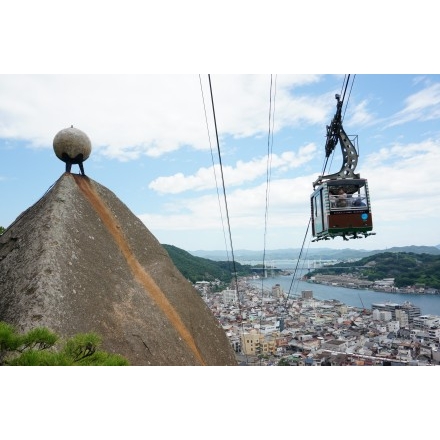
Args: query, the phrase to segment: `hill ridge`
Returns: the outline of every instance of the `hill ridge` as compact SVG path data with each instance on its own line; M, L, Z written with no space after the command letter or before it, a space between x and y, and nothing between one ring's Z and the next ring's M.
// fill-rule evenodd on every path
M361 258L380 253L387 252L402 252L425 253L436 255L440 255L440 245L434 246L422 246L412 245L410 246L396 247L374 250L359 250L347 248L343 249L320 248L308 249L307 256L310 260L318 258L325 259L336 259ZM281 248L283 249L268 250L264 251L265 260L276 259L296 259L301 253L301 249L297 248ZM244 261L261 260L263 256L263 250L259 251L241 249L234 252L237 261ZM214 250L210 251L205 250L187 251L195 256L211 259L218 261L226 258L226 251L222 250Z

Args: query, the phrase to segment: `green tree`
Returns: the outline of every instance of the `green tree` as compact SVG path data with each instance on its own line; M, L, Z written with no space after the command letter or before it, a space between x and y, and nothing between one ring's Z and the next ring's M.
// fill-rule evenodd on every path
M79 334L65 341L61 340L55 333L43 327L33 329L24 334L19 334L13 326L0 321L0 365L21 366L124 366L129 365L128 361L120 355L108 353L99 349L102 342L101 338L95 333Z
M252 274L251 265L243 265L237 262L233 263L229 261L214 261L209 259L193 256L188 252L171 245L161 244L167 252L177 269L181 272L184 277L194 283L198 281L212 281L219 280L228 285L233 279L233 270L237 271L237 276L243 276Z
M4 233L3 232L5 231L5 228L1 226L0 227L0 235Z

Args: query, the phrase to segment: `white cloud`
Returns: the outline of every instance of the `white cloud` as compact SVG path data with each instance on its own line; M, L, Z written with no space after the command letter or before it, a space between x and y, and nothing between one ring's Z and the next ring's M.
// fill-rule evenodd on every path
M228 193L226 197L231 224L236 228L256 228L261 230L265 222L266 199L268 193L268 218L271 225L278 226L287 226L304 222L304 214L307 219L309 215L309 199L312 187L311 182L314 176L307 176L295 179L280 179L270 182L269 191L266 183L247 189L237 189ZM145 214L138 215L148 227L157 230L167 230L171 229L184 230L193 230L216 229L221 227L221 217L226 215L223 194L220 195L220 209L218 195L214 194L197 197L175 199L169 206L168 212L163 215Z
M371 123L375 120L373 115L367 110L368 102L367 100L363 100L363 101L353 107L350 111L351 117L348 123L348 126L355 125L366 125Z
M414 221L414 230L417 230L416 223L419 219L438 218L438 206L440 206L440 180L436 178L437 172L437 165L440 161L440 141L429 140L418 144L396 145L390 148L381 150L379 154L373 154L366 158L364 165L368 172L368 176L362 176L368 178L375 217L381 221Z
M105 156L122 160L133 160L142 155L157 157L186 146L198 149L209 149L209 138L204 111L206 107L211 143L215 138L207 75L201 76L204 99L203 104L201 83L198 75L1 75L0 80L0 120L0 137L5 138L26 140L35 147L51 148L53 138L60 129L74 125L88 134L96 151ZM218 128L220 137L228 134L235 137L254 136L268 133L268 123L271 75L215 75L211 78ZM319 75L278 75L277 79L275 131L287 125L323 123L326 119L329 103L327 97L304 98L299 95L292 100L292 93L300 86L319 81Z
M400 170L407 173L407 179L401 182L395 182L401 187L405 187L408 182L414 187L419 187L420 181L415 182L413 177L418 176L424 181L429 177L430 181L435 174L436 161L440 160L440 139L438 140L427 140L419 143L401 144L395 144L387 148L385 147L374 153L370 154L364 158L363 166L367 169L372 170L373 173L377 173L377 169L382 170L378 177L382 176L385 168L387 174ZM393 184L393 181L388 180L388 184Z
M271 75L221 75L213 76L211 80L218 128L223 133L238 137L253 136L267 133L269 124L269 115L271 92ZM294 93L298 87L320 81L319 75L279 75L272 77L272 112L275 112L275 131L286 125L292 126L302 122L313 123L320 123L326 118L329 107L328 96L322 97L303 97Z
M374 229L380 230L393 229L392 224L413 223L414 233L419 233L417 226L421 220L425 225L432 219L437 221L440 202L440 180L435 178L437 165L440 161L440 142L428 141L418 144L402 145L383 150L379 155L375 154L364 157L362 177L368 179L372 205ZM289 237L294 229L306 231L307 223L310 217L310 196L312 192L312 182L317 178L315 174L292 179L275 179L270 182L269 191L265 183L246 189L237 189L227 193L228 208L233 235L238 238L247 234L247 230L251 229L257 238L262 236L265 225L266 194L268 194L267 229L272 234ZM177 199L171 204L173 211L163 215L143 214L139 216L148 227L160 234L164 231L222 231L221 212L225 221L224 199L221 193L222 211L220 211L218 198L216 194L193 198ZM380 241L368 241L377 248L382 248L386 242L383 234ZM393 164L386 163L385 158L394 157ZM283 247L281 237L278 244L271 247ZM186 249L194 249L192 245L187 245ZM412 237L406 237L410 242Z
M227 166L223 166L223 173L225 184L228 188L252 181L259 177L266 175L269 166L270 170L279 169L283 171L298 167L308 162L313 158L316 148L315 144L309 144L300 148L298 153L291 151L287 151L279 155L273 154L269 157L257 158L247 162L242 161L238 161L235 167ZM177 194L191 190L202 190L211 189L216 187L216 183L221 186L221 167L217 164L213 167L205 168L201 168L193 175L186 176L182 173L177 173L172 176L164 177L160 177L154 180L149 184L149 188L154 190L162 194Z
M440 84L436 83L437 84L433 84L417 93L410 96L406 99L406 106L403 112L410 112L422 110L428 108L437 107L440 103Z
M94 148L101 149L101 153L109 157L126 158L137 158L141 153L153 156L174 150L187 143L199 149L206 144L206 134L200 131L200 121L203 116L201 105L200 90L197 76L181 75L6 75L0 78L0 90L2 97L0 108L2 123L0 130L0 136L29 140L36 147L51 147L53 138L60 129L73 125L85 131L91 139Z
M400 125L415 120L423 120L436 119L440 117L440 83L435 83L416 93L408 97L405 101L405 108L399 112L390 119L389 127L390 126Z

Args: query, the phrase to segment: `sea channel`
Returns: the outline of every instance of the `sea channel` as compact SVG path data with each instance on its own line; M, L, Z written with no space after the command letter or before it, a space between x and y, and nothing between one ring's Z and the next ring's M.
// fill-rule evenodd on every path
M279 275L271 276L270 271L266 278L254 279L248 282L255 286L261 287L262 291L271 290L274 285L279 284L290 298L300 297L303 290L311 290L315 298L320 299L337 300L343 303L354 307L365 308L371 310L373 303L392 303L401 304L407 301L420 308L422 314L428 314L440 316L440 295L436 294L413 294L391 293L370 290L356 289L307 282L300 279L309 269L297 269L292 262L280 261L276 260L272 262L275 267L292 272L292 275Z

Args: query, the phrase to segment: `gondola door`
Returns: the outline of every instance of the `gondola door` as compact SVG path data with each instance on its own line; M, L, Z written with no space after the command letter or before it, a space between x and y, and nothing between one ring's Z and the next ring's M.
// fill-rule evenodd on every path
M313 193L311 197L311 203L312 233L314 237L319 237L323 235L328 229L328 216L326 210L326 204L325 200L326 190L325 186L319 186Z

